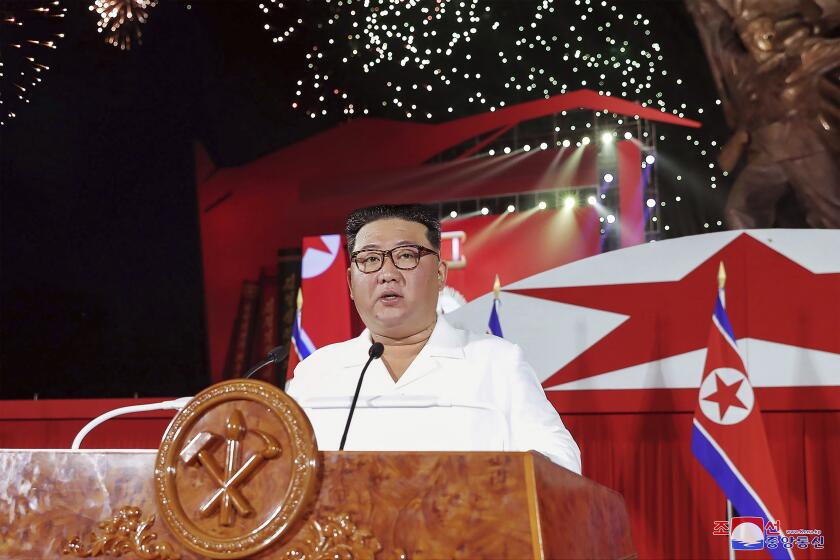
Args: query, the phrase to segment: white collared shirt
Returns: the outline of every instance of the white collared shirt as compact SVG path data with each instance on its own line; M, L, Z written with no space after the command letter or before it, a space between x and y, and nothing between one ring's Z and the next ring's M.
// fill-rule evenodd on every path
M520 347L495 336L478 334L457 329L440 316L430 339L398 381L394 382L381 359L373 361L366 372L345 448L349 450L523 451L534 450L542 453L558 464L577 473L581 473L580 450L555 409L549 402L531 367L524 359ZM371 344L370 332L365 330L358 338L319 349L298 365L286 391L306 410L312 422L320 450L338 449L350 403Z

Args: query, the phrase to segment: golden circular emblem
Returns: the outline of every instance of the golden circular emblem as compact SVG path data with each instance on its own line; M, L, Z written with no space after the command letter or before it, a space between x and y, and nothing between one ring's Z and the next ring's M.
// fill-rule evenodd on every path
M219 383L199 393L175 417L167 429L158 452L155 465L155 489L159 512L172 533L184 546L204 556L215 558L239 558L252 555L281 540L301 519L315 497L319 466L317 445L312 427L302 409L283 391L263 381L237 379Z

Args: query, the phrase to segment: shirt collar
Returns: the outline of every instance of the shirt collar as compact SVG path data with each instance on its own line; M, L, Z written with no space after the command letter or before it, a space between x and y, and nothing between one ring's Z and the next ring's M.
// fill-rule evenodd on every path
M461 359L465 358L464 349L467 337L466 332L453 326L443 317L438 315L435 327L427 343L421 351L428 356ZM368 357L368 351L372 343L369 329L365 329L359 336L349 341L351 345L343 365L344 367L363 366Z

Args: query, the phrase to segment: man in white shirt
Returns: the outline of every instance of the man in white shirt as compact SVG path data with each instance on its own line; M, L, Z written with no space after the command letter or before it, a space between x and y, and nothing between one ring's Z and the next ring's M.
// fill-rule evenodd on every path
M537 451L570 470L581 473L580 450L552 405L548 402L531 366L526 363L519 347L498 337L467 332L454 327L436 313L438 294L446 283L447 265L440 258L440 223L432 209L418 205L390 205L359 209L350 215L345 226L351 263L347 273L351 297L367 329L356 339L320 348L298 365L287 390L311 415L321 449L336 449L345 424L333 420L319 421L319 403L342 402L340 409L344 418L373 341L385 345L381 360L373 360L366 373L359 397L359 407L349 430L346 449L393 450L474 450Z

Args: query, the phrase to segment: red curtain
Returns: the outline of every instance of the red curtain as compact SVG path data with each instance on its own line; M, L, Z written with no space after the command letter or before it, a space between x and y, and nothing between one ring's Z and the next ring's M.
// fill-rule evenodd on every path
M581 447L584 475L623 494L630 514L633 536L640 558L728 558L728 542L726 538L712 535L713 521L726 519L725 498L711 477L694 458L690 449L692 414L572 414L563 415L564 421ZM840 497L840 479L835 473L840 460L840 412L766 412L764 419L782 495L788 510L786 517L781 519L783 529L821 529L826 536L825 550L795 550L795 558L832 558L840 556L840 545L832 541L840 529L840 521L836 515ZM761 552L743 552L743 558L763 558Z

